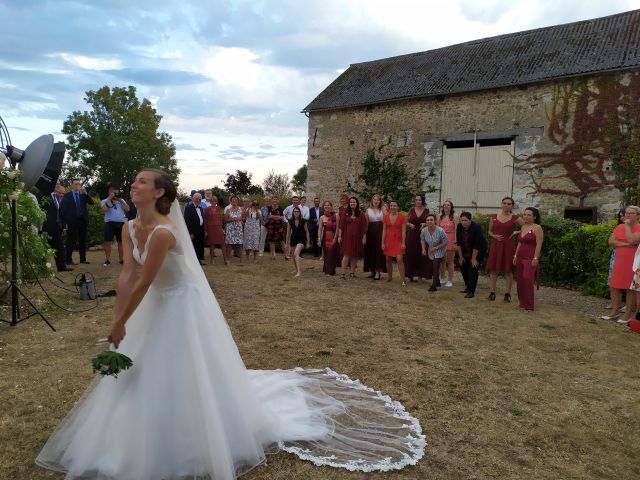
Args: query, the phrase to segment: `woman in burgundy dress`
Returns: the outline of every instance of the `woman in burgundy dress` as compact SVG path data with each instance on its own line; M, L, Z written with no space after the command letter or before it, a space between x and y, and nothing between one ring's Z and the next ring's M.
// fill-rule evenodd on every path
M362 256L366 242L367 223L366 216L360 209L359 202L356 197L349 198L349 205L345 212L344 217L340 218L338 229L337 240L341 247L342 261L342 272L341 277L345 278L347 267L350 267L350 277L355 277L355 271L357 258Z
M489 221L488 234L490 238L490 244L488 260L485 268L490 272L490 293L488 299L493 302L496 298L496 292L498 272L504 272L505 280L505 287L504 302L508 303L511 299L511 291L513 278L512 274L513 266L513 256L516 248L513 237L516 224L523 225L523 220L511 212L515 201L510 197L504 197L501 202L501 211L496 214L492 214Z
M219 206L217 197L212 196L211 201L211 205L204 210L204 223L206 236L206 240L210 249L210 265L213 265L214 251L216 246L222 250L225 265L228 264L227 252L225 246L225 241L224 232L222 226L222 211Z
M520 307L528 311L534 311L534 281L539 280L539 261L543 240L543 231L540 225L540 216L539 212L536 208L530 207L523 212L522 218L523 222L518 238L519 240L512 262L516 269L517 293Z
M381 197L375 193L371 200L370 206L367 210L367 224L368 222L366 243L364 251L364 265L363 270L370 273L369 278L376 280L380 280L380 272L386 272L386 264L385 257L381 247L383 224L382 225L383 216L387 213L386 208L383 207Z
M413 282L415 276L424 279L431 278L432 262L425 256L421 254L422 248L420 238L420 231L426 224L426 217L430 210L424 206L424 197L419 194L415 196L414 205L409 211L408 216L406 239L406 246L404 260L405 274L409 281Z
M323 205L323 214L319 220L318 243L322 250L323 254L323 272L326 275L335 275L336 267L339 261L339 245L336 240L337 226L339 220L337 215L333 210L332 203L326 200Z

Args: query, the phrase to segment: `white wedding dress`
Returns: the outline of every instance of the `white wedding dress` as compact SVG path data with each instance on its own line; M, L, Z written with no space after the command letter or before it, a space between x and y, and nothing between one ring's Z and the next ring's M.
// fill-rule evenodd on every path
M132 358L134 365L117 378L105 377L95 381L52 435L36 459L40 466L67 473L66 479L125 480L231 480L264 462L266 454L282 449L317 464L363 471L392 470L416 463L424 454L425 440L418 421L388 397L330 370L292 370L258 371L246 370L222 313L194 253L178 204L174 202L170 216L172 224L156 226L170 230L178 243L167 256L152 286L126 325L127 333L118 350ZM144 264L147 247L141 253L131 221L128 228L134 243L133 257L140 264ZM146 243L153 241L153 232Z

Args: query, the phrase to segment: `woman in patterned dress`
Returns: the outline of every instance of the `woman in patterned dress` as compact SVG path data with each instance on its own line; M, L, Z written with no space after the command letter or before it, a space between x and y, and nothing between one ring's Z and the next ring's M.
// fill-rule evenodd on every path
M235 255L240 257L240 263L242 263L243 228L243 219L242 208L238 206L239 198L235 194L231 198L231 205L226 214L226 237L225 241L227 246L227 258L231 259L231 251L233 250ZM225 263L228 264L229 260Z
M404 258L405 274L409 281L413 282L415 277L422 279L430 278L432 274L431 269L431 264L426 256L421 255L421 248L420 232L426 223L426 217L430 210L424 206L424 197L419 194L415 196L414 205L409 211L408 216L406 239L406 246Z
M282 251L286 252L284 238L284 228L283 224L284 220L283 210L279 207L278 198L273 196L271 206L268 210L268 220L266 225L267 229L266 241L269 242L272 260L276 259L275 247L278 242L280 243ZM285 259L288 260L288 258L285 252Z
M444 229L436 225L436 216L433 214L428 214L425 219L426 227L421 230L420 235L422 251L422 255L429 259L432 264L432 283L429 289L430 292L436 291L437 287L441 286L439 275L440 265L441 261L446 257L447 252L448 238Z
M504 272L505 280L505 287L504 302L509 303L511 299L511 292L513 277L512 273L513 267L512 259L516 248L513 237L515 225L523 225L523 219L512 213L514 202L511 197L504 197L501 202L501 211L496 214L492 214L489 221L488 234L491 240L488 259L485 269L490 272L490 293L488 299L493 302L496 298L496 292L498 272Z
M207 243L209 244L210 254L210 265L213 265L213 261L215 248L217 245L222 251L225 264L227 264L227 252L225 246L225 241L224 232L222 226L222 212L219 206L217 197L213 196L211 198L211 205L204 210L204 221Z
M250 252L253 252L253 261L257 262L257 254L259 249L261 225L262 225L262 216L260 211L258 202L254 200L246 211L244 229L243 245L244 247L247 261L249 260Z
M451 200L446 200L443 204L438 221L438 225L444 230L447 235L448 240L447 249L447 254L440 264L440 271L439 275L441 283L444 283L444 287L449 288L453 287L454 267L454 260L457 247L456 236L456 231L459 220L459 216L455 213L454 206ZM448 275L445 284L445 273Z
M323 214L319 221L318 243L322 250L323 254L323 274L335 276L336 268L339 262L339 245L335 240L337 229L337 225L339 220L338 216L333 210L331 201L325 201L323 205Z

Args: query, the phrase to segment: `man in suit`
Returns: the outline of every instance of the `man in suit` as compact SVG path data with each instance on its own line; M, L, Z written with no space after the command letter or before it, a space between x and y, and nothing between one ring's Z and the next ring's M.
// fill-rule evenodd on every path
M90 263L86 260L86 244L89 216L87 205L93 205L94 201L86 192L79 179L73 179L71 183L72 191L65 194L60 204L60 211L63 224L67 230L66 249L66 261L67 265L73 264L72 255L77 240L78 248L80 256L80 263L86 264Z
M65 194L65 189L58 180L53 192L49 195L43 195L40 199L40 203L46 213L46 218L43 226L42 231L48 234L50 247L55 250L55 261L58 272L67 271L72 271L73 269L67 267L66 262L66 258L62 235L63 235L63 224L60 212L60 204Z
M478 273L480 265L483 261L486 254L487 245L484 233L482 227L478 224L472 221L472 216L470 212L461 212L460 219L456 233L458 257L461 271L465 285L465 289L460 292L465 294L465 298L473 298L475 294L478 278Z
M312 250L315 257L320 257L320 248L317 243L318 237L319 218L323 215L323 210L320 206L320 199L317 197L313 198L314 206L309 209L309 218L308 227L311 239L312 246Z
M195 193L192 198L191 202L185 206L184 213L185 222L188 230L197 256L201 264L204 265L204 215L201 205L202 197L200 193Z

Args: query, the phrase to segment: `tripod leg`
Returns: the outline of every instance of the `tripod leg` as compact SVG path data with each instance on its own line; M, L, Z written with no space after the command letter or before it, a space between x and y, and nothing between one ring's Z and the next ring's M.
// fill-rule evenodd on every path
M14 285L17 291L29 304L42 319L49 327L52 331L56 331L56 330L53 326L47 319L44 315L31 301L24 292L20 289L18 285Z

